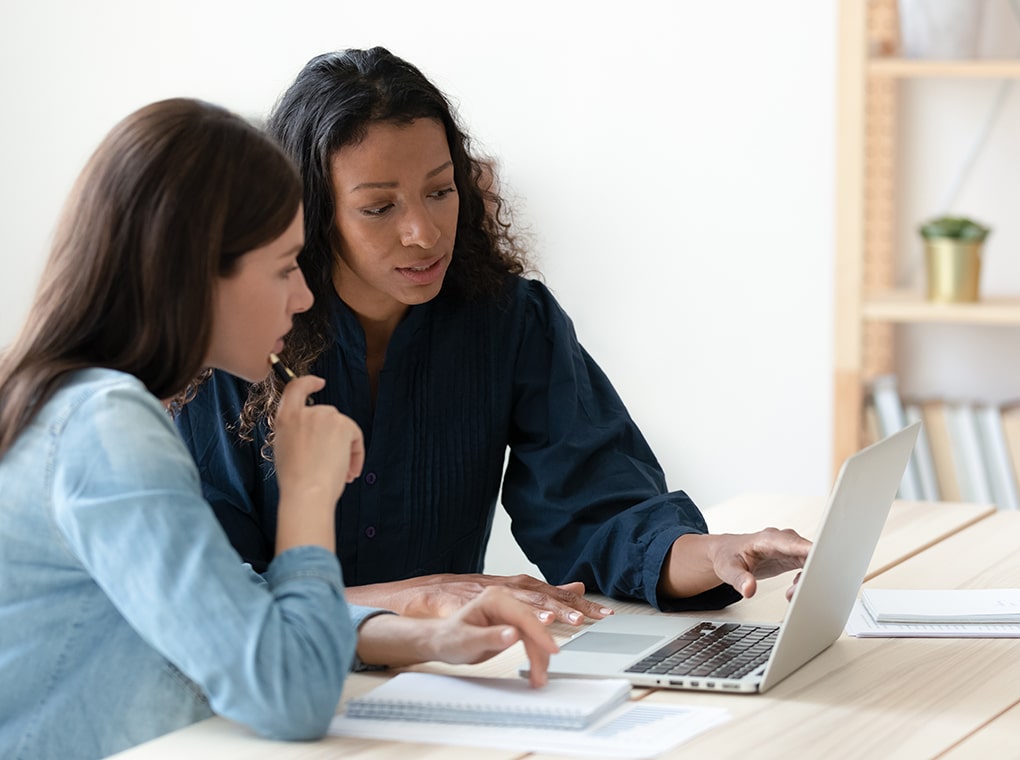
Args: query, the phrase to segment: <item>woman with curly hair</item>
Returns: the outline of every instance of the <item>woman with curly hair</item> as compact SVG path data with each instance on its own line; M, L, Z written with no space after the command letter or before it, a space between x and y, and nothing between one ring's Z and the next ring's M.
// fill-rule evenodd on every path
M607 378L577 340L573 326L547 287L526 275L530 269L489 164L477 158L446 97L417 68L382 48L327 53L311 60L276 105L267 128L299 165L304 183L306 244L300 260L316 305L296 318L283 358L300 373L310 371L327 381L316 402L340 407L360 424L366 439L365 476L347 488L336 509L337 547L350 599L412 615L449 614L489 585L504 586L536 608L541 618L576 623L612 612L582 597L587 588L618 598L641 599L666 609L722 606L754 592L756 579L801 566L810 544L791 531L769 530L742 536L710 536L700 511L682 491L668 491L662 469ZM273 556L278 494L272 459L273 422L279 391L272 380L251 386L216 373L177 420L202 472L207 496L239 552L259 571ZM551 583L527 576L499 577L482 574L484 554L500 492L518 543Z

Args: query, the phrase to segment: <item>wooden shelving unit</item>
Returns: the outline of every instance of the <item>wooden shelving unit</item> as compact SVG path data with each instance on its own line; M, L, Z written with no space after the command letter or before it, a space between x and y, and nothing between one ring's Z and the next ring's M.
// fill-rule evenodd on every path
M1020 326L1020 297L985 297L979 303L934 303L921 298L915 291L893 290L869 295L861 304L861 318L867 322L887 322L897 324L958 324L981 325Z
M867 63L867 74L872 77L907 78L990 78L998 79L1020 77L1020 61L1013 60L930 61L895 58L870 58Z
M900 59L897 0L839 0L840 41L837 124L837 214L836 309L833 473L844 459L863 445L863 406L868 384L875 376L894 371L896 324L950 324L1020 326L1020 294L1015 298L987 298L975 304L937 304L926 301L922 294L895 289L894 257L897 146L896 125L899 85L905 80L925 78L1020 78L1020 60L977 60L947 61Z

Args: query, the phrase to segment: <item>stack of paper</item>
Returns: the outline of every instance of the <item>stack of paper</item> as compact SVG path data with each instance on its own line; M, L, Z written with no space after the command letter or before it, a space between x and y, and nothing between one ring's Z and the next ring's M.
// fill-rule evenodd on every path
M865 589L851 614L846 629L849 635L863 637L1020 637L1020 589L959 589L937 590Z
M458 677L406 671L397 675L365 695L349 702L345 711L348 717L549 728L582 729L629 699L631 685L626 679L551 679L545 687L532 688L525 679Z
M919 590L867 589L862 592L862 600L866 609L878 623L1020 623L1020 589L975 589Z

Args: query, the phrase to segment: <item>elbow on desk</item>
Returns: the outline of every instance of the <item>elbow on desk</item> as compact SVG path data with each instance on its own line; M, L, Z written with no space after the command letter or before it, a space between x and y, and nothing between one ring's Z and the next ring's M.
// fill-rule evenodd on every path
M310 550L318 547L298 547L278 557L276 561L284 561L281 578L267 577L276 601L265 609L258 636L249 638L245 645L230 651L222 658L226 664L203 680L212 710L223 717L244 724L260 735L274 740L301 741L318 739L325 735L337 706L355 655L357 632L338 583L327 577L325 582L311 570L287 568L286 559L303 559L302 549ZM331 554L323 560L338 577L336 557ZM307 559L319 559L313 552Z
M328 689L321 687L311 688L300 695L287 698L264 700L257 711L244 721L253 730L264 738L281 741L312 741L322 738L327 732L339 701L342 690L342 682L334 688Z
M327 657L304 657L302 664L280 662L270 671L257 672L217 693L215 689L210 694L210 703L214 713L245 725L264 738L282 741L308 741L323 738L338 706L354 651L353 642Z
M299 742L304 741L317 741L326 735L336 707L327 714L300 716L291 720L279 721L273 721L273 725L254 726L254 731L264 738L279 741Z

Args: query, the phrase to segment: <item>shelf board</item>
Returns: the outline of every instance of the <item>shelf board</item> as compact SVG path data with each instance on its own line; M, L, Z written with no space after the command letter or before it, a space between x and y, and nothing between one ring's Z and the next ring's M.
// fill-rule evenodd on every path
M868 73L873 76L896 78L928 78L951 77L978 78L1020 78L1020 59L930 60L894 58L870 58L867 65Z
M1020 296L990 296L973 303L939 303L926 300L920 293L913 291L891 291L866 297L862 304L862 316L865 320L878 322L1020 326Z

